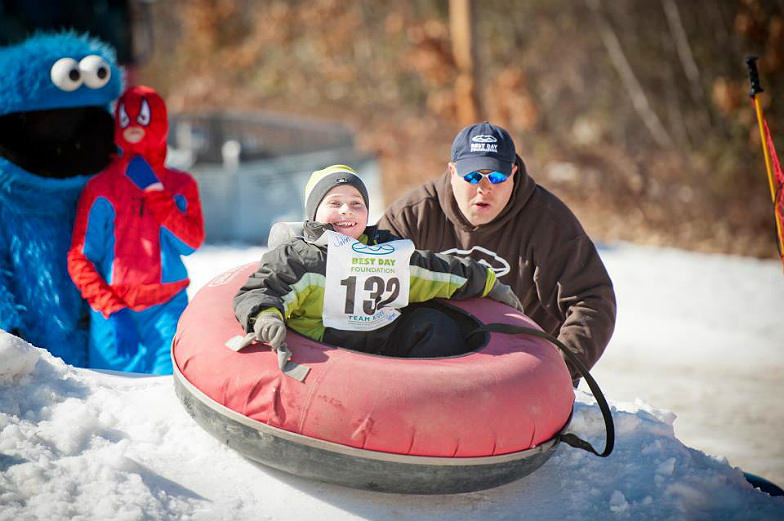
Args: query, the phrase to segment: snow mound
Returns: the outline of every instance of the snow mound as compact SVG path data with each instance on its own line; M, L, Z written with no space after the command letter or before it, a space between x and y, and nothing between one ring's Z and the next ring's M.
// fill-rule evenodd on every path
M679 519L784 519L784 498L773 498L754 489L746 482L741 471L681 443L673 433L674 415L639 402L612 407L617 429L616 450L607 460L563 445L541 469L522 480L490 490L447 496L402 496L355 490L306 480L253 464L205 433L187 414L174 394L171 377L123 376L73 368L48 354L7 334L0 335L0 363L3 369L0 385L0 520L111 519L115 520L328 519L342 521L358 519L478 520L495 519L613 519L636 520ZM570 429L600 448L604 442L604 428L600 413L591 396L579 391Z
M32 372L40 356L39 350L23 340L0 329L0 385L10 384Z

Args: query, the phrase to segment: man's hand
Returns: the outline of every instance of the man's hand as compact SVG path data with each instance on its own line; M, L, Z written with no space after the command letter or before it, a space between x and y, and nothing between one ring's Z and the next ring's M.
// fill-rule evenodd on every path
M254 333L259 341L269 344L273 349L277 350L284 343L286 335L286 327L284 322L280 316L276 313L262 313L258 315L254 324Z
M142 190L162 190L163 186L148 163L140 156L136 156L130 161L126 170L126 174L137 187Z
M118 355L124 358L130 358L137 354L140 341L140 337L132 316L131 311L127 308L124 308L111 314L109 319L114 331L115 347Z
M515 308L519 311L523 313L523 307L519 300L510 287L496 280L490 291L486 296L494 300Z

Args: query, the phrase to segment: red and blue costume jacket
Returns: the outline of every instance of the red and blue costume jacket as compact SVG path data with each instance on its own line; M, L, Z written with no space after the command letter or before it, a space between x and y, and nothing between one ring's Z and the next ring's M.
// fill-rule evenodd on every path
M104 171L89 180L80 197L68 261L68 269L72 279L92 308L107 317L123 308L139 311L166 302L189 285L189 280L181 256L191 254L204 240L203 220L197 185L189 174L165 167L167 118L163 100L150 89L136 87L119 99L114 139L123 151ZM157 182L154 190L139 184L138 172ZM143 123L142 139L127 132L132 117L137 128Z

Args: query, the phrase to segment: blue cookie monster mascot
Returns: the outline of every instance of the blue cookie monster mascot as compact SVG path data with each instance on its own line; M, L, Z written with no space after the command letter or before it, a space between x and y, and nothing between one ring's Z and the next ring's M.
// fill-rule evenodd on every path
M109 111L111 102L119 96L122 88L122 78L112 49L98 40L71 32L38 34L17 45L0 48L0 204L0 328L17 335L74 365L87 366L87 307L67 272L67 252L70 244L78 197L88 178L106 167L116 149L113 140L113 119Z

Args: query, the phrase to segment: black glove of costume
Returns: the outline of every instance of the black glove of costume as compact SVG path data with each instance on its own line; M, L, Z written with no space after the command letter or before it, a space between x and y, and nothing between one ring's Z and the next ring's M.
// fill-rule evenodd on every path
M278 350L285 340L286 334L286 327L284 322L280 316L276 313L260 313L256 319L254 325L254 332L257 339L261 342L268 343L273 349Z
M496 301L512 307L523 313L523 308L518 298L509 286L496 280L490 291L486 296Z

